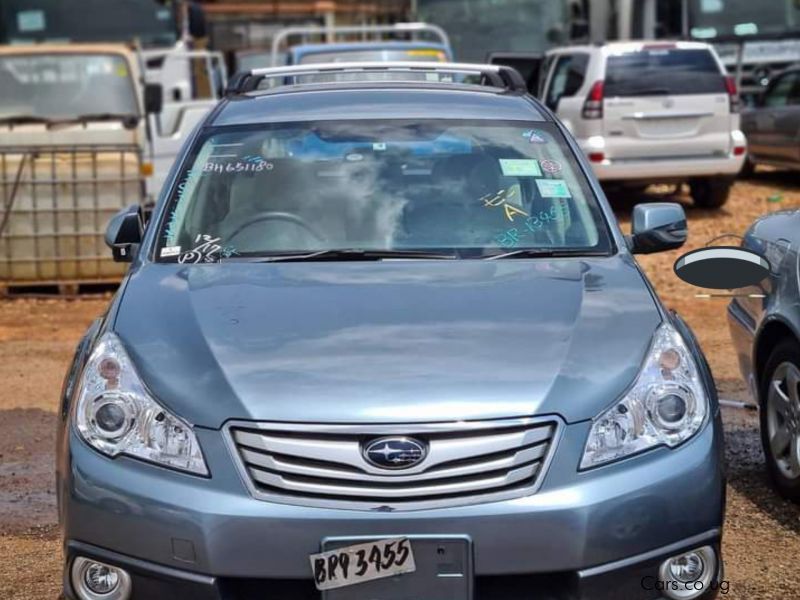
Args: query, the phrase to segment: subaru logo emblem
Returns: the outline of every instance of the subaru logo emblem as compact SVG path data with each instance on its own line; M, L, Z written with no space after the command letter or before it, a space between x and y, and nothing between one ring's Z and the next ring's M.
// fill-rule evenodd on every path
M363 456L367 462L376 467L383 469L397 470L410 468L420 463L427 456L427 448L424 443L415 439L406 437L385 437L368 442L362 449Z

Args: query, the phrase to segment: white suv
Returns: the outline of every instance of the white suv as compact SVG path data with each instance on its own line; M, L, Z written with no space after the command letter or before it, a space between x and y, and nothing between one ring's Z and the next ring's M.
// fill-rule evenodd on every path
M572 132L589 158L599 179L631 186L643 186L653 183L688 183L696 205L710 209L724 205L735 176L742 167L746 151L746 138L740 130L739 101L734 80L726 75L722 64L712 47L702 42L626 42L559 48L548 53L543 69L540 96Z

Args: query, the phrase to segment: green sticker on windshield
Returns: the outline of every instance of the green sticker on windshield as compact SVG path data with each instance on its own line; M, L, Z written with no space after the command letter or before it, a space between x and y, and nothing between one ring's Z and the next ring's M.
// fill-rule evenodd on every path
M565 181L561 179L540 179L536 181L537 186L542 197L549 198L572 198L571 194Z
M37 32L45 30L46 24L45 13L41 10L26 10L17 13L17 28L22 33Z
M499 161L503 175L510 177L538 177L543 174L536 159L500 159Z

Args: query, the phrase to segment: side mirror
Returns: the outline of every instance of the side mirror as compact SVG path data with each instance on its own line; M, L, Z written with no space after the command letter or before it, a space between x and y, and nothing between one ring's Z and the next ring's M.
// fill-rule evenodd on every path
M163 106L163 87L159 84L149 83L145 85L144 94L144 109L147 114L158 114L162 112Z
M635 254L647 254L669 250L681 247L685 242L688 234L686 217L682 205L675 203L650 203L636 205L633 210L632 221L632 234L628 239L629 248Z
M134 246L138 246L142 242L144 229L142 211L140 205L133 205L123 209L112 217L106 229L105 242L111 249L115 262L132 262L134 254Z

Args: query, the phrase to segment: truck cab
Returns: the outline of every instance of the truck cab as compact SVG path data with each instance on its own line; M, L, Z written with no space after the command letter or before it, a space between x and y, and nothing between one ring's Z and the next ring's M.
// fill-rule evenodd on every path
M409 62L446 62L453 59L453 54L447 33L438 26L424 23L398 23L393 25L328 27L295 27L282 30L274 37L271 54L272 66L344 62Z

